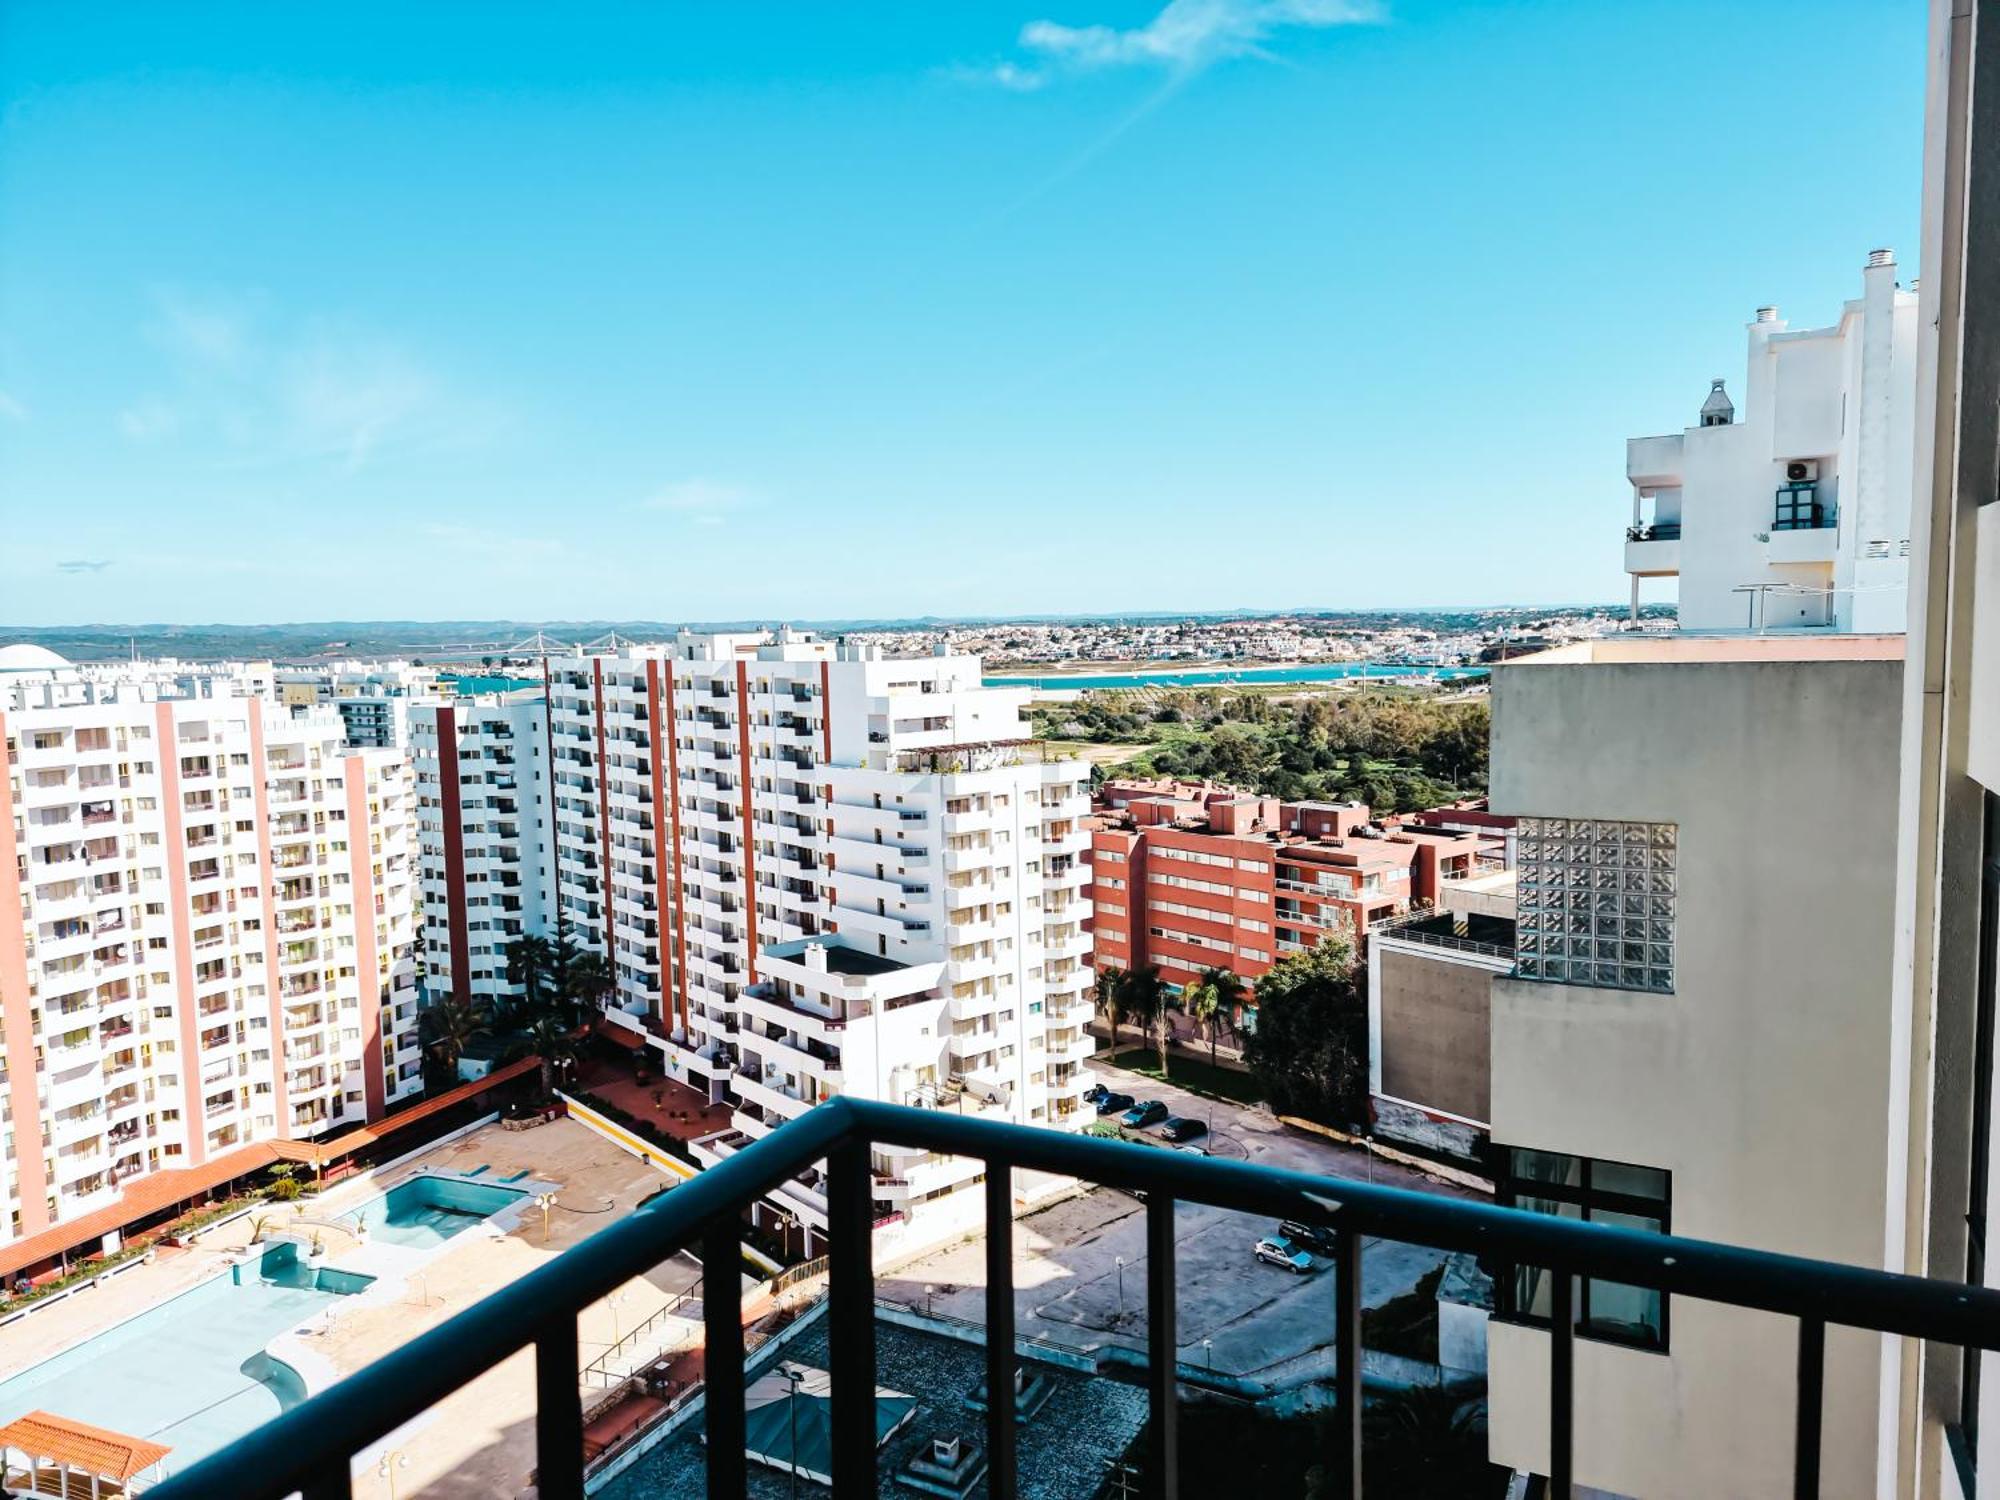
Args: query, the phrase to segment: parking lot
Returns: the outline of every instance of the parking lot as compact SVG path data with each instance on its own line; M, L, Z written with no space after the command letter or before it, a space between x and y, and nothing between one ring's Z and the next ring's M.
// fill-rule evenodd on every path
M1255 1260L1252 1247L1276 1227L1270 1219L1183 1202L1177 1208L1178 1335L1185 1364L1264 1381L1278 1379L1332 1342L1335 1275L1324 1256L1304 1276ZM1120 1341L1142 1349L1145 1341L1145 1239L1143 1206L1127 1193L1098 1188L1017 1221L1016 1313L1019 1332L1073 1346ZM1202 1142L1214 1155L1329 1176L1357 1178L1459 1197L1472 1194L1310 1133L1286 1127L1261 1110L1205 1099L1107 1067L1101 1074L1115 1091L1164 1100L1172 1113L1205 1121L1211 1132ZM978 1239L949 1246L878 1280L881 1296L976 1322L983 1318L983 1245ZM1408 1290L1444 1257L1437 1251L1371 1239L1363 1244L1363 1305L1377 1306Z

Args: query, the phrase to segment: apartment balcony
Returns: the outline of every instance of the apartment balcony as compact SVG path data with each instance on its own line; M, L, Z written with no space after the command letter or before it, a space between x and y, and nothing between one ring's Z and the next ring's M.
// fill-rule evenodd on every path
M536 1481L543 1500L579 1500L586 1484L577 1316L618 1287L687 1249L704 1259L705 1387L695 1420L705 1426L706 1493L736 1499L749 1487L739 1215L754 1202L792 1187L824 1160L826 1173L809 1190L826 1205L830 1283L827 1306L832 1492L848 1500L893 1492L894 1478L877 1472L878 1340L870 1236L895 1185L871 1173L871 1156L918 1153L913 1173L950 1161L985 1172L984 1361L988 1389L1012 1389L1018 1365L1011 1167L1110 1185L1143 1197L1147 1254L1125 1270L1136 1308L1143 1309L1146 1412L1133 1494L1176 1495L1181 1386L1199 1383L1202 1366L1184 1362L1178 1320L1177 1203L1196 1203L1332 1228L1335 1268L1324 1293L1335 1358L1326 1461L1338 1495L1387 1495L1368 1484L1363 1422L1362 1263L1379 1238L1554 1270L1547 1370L1550 1497L1571 1497L1579 1280L1611 1281L1759 1313L1756 1337L1797 1335L1794 1432L1786 1435L1797 1495L1818 1494L1827 1322L1945 1344L2000 1349L2000 1292L1519 1211L1338 1177L1323 1177L960 1115L843 1098L831 1101L761 1138L696 1143L709 1168L649 1208L612 1223L562 1255L155 1487L151 1500L278 1500L300 1490L320 1500L366 1493L351 1477L386 1437L522 1350L536 1352ZM1015 1500L1022 1428L1010 1403L993 1402L983 1417L988 1496Z
M1625 572L1641 577L1676 576L1680 573L1681 530L1679 521L1658 521L1627 527L1625 550Z

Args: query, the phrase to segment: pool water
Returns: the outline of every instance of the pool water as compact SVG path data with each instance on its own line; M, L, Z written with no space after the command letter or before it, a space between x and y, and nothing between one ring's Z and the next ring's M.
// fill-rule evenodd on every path
M170 1445L169 1473L233 1441L304 1397L296 1374L262 1353L267 1341L309 1320L331 1304L367 1285L371 1278L310 1268L302 1259L297 1243L281 1242L264 1247L262 1255L0 1383L0 1423L39 1409Z
M434 1247L526 1197L520 1190L455 1178L419 1176L392 1187L384 1196L340 1216L341 1221L365 1227L372 1241L414 1248Z

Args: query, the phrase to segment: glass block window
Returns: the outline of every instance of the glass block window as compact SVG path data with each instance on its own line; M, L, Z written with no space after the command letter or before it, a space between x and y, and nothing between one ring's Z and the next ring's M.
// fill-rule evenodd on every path
M1671 824L1552 818L1520 818L1518 826L1517 976L1571 984L1672 992L1677 882L1677 827Z

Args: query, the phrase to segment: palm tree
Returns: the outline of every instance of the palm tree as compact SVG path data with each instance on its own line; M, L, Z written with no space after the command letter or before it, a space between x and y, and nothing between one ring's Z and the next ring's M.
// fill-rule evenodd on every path
M1143 1034L1151 1030L1157 1039L1161 1063L1161 1077L1165 1080L1167 1071L1165 1027L1169 1024L1170 1009L1166 987L1157 967L1149 964L1140 969L1127 971L1121 983L1121 1009L1138 1023Z
M441 1072L452 1076L468 1044L488 1031L488 1017L484 1011L457 996L446 996L422 1012L421 1028L425 1052Z
M1240 977L1225 966L1213 966L1203 971L1199 978L1184 992L1183 1003L1190 1016L1206 1030L1211 1050L1211 1065L1216 1064L1219 1033L1225 1018L1233 1018L1246 992L1246 986Z
M553 1098L557 1068L566 1071L576 1061L578 1050L574 1029L554 1013L545 1013L534 1022L528 1037L540 1066L540 1079L543 1099Z
M1123 988L1126 980L1126 971L1117 965L1107 965L1097 970L1094 989L1095 1010L1107 1020L1111 1033L1112 1053L1116 1052L1119 1039L1119 1029L1124 1016Z
M555 965L555 947L549 940L538 935L529 934L515 939L505 946L507 982L522 989L522 1008L530 1015L538 1014L545 1006L558 977Z
M615 975L603 956L595 952L583 951L575 954L563 972L559 1009L573 1024L583 1013L600 1008L616 988Z

